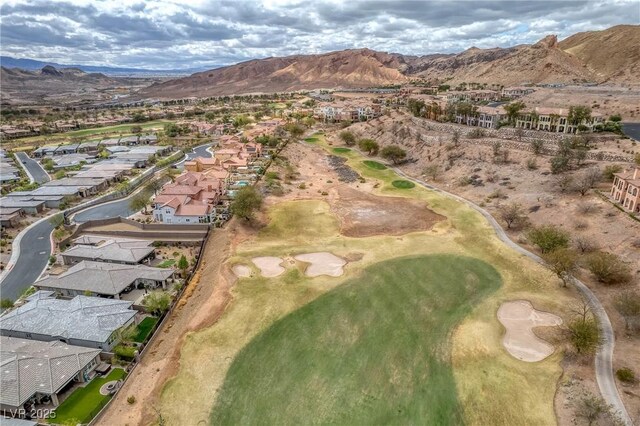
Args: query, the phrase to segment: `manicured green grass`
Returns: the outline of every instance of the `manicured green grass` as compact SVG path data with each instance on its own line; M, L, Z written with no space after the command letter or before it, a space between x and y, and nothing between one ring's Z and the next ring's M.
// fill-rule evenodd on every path
M108 382L123 379L126 374L124 370L118 368L112 370L106 377L98 378L91 381L87 386L77 389L66 399L62 403L55 411L56 415L55 419L51 419L51 423L64 424L89 423L93 416L95 416L99 410L112 397L108 395L101 395L99 391L101 386Z
M156 266L158 267L161 268L168 268L172 266L176 263L176 260L174 259L169 259L165 260Z
M315 136L310 136L312 137L305 138L304 141L310 143L314 143L319 141L319 138Z
M135 342L142 343L147 337L155 325L158 321L158 318L154 317L146 317L138 324L136 328L137 332L133 339Z
M366 160L362 162L368 167L377 170L384 170L388 168L383 164L376 161L370 160Z
M350 152L351 150L350 148L338 147L337 148L333 148L333 152L336 153L343 153Z
M502 278L493 267L477 259L446 254L397 258L375 264L363 270L362 274L279 320L244 347L232 363L212 412L211 424L244 424L462 424L463 417L450 362L450 337L456 325L485 297L500 287Z
M395 188L402 189L408 189L413 188L416 186L413 182L405 180L395 180L391 183Z

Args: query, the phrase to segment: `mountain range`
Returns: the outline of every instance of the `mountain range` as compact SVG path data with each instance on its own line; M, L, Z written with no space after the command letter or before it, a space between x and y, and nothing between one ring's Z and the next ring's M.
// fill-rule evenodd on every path
M144 78L129 78L137 68L119 68L76 66L70 67L29 60L3 57L1 75L2 103L7 104L29 103L34 101L56 102L62 98L69 103L79 94L86 102L99 93L101 100L131 96L135 99L145 98L163 99L304 90L376 87L407 83L418 80L432 84L495 83L507 86L528 83L589 83L626 85L640 85L640 25L620 25L604 30L578 33L560 41L552 34L533 44L525 44L504 48L481 49L473 47L456 54L436 54L417 56L380 52L365 48L310 55L298 55L252 60L209 70L178 78L167 75L148 75ZM87 72L110 69L112 74ZM35 71L20 68L39 67Z
M372 87L403 83L418 79L439 83L497 83L505 85L516 85L524 83L595 83L640 84L640 25L620 25L605 30L579 33L560 41L552 34L535 43L505 48L480 49L473 47L457 54L441 54L416 56L379 52L368 49L354 49L315 55L301 55L253 60L194 74L190 76L154 84L138 93L141 97L168 98L302 90L302 89Z
M130 68L122 67L94 66L70 64L66 64L22 58L16 58L8 56L0 56L0 65L8 69L17 68L24 70L38 71L47 65L58 69L65 68L73 68L78 69L87 73L101 73L110 76L144 77L157 76L185 76L196 72L208 69L203 67L182 69L156 69Z

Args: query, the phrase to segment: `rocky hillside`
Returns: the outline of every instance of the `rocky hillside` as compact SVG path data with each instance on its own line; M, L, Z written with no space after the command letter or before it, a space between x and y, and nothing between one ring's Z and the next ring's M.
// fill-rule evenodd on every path
M581 61L591 73L595 75L598 81L607 81L629 83L640 83L640 26L620 25L601 31L582 32L569 37L558 44L559 48Z
M298 55L280 58L271 58L249 61L230 66L194 74L188 77L174 80L151 86L141 94L151 97L209 96L233 94L237 93L290 91L304 89L331 88L347 88L377 86L406 82L408 78L400 70L407 65L401 56L378 52L367 49L357 49L317 55Z

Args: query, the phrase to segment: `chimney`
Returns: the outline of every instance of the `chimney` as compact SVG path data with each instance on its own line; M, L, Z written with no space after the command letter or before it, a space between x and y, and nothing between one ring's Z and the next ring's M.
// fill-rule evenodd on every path
M640 168L636 167L634 171L633 178L634 180L639 178L640 172Z

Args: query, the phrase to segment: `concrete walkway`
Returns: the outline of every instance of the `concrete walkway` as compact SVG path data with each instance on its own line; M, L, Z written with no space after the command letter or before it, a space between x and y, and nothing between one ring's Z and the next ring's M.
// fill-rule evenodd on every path
M580 280L573 278L573 283L588 303L592 311L597 318L602 333L602 344L596 354L595 364L598 387L603 398L613 409L627 425L634 425L619 395L614 377L612 361L615 342L615 337L610 320L604 308L593 292ZM392 165L385 164L391 169L401 176L431 190L457 200L473 208L484 216L494 229L499 239L511 248L539 263L545 265L543 259L512 241L494 217L484 209L472 202L464 198L433 186L419 179L411 177Z

